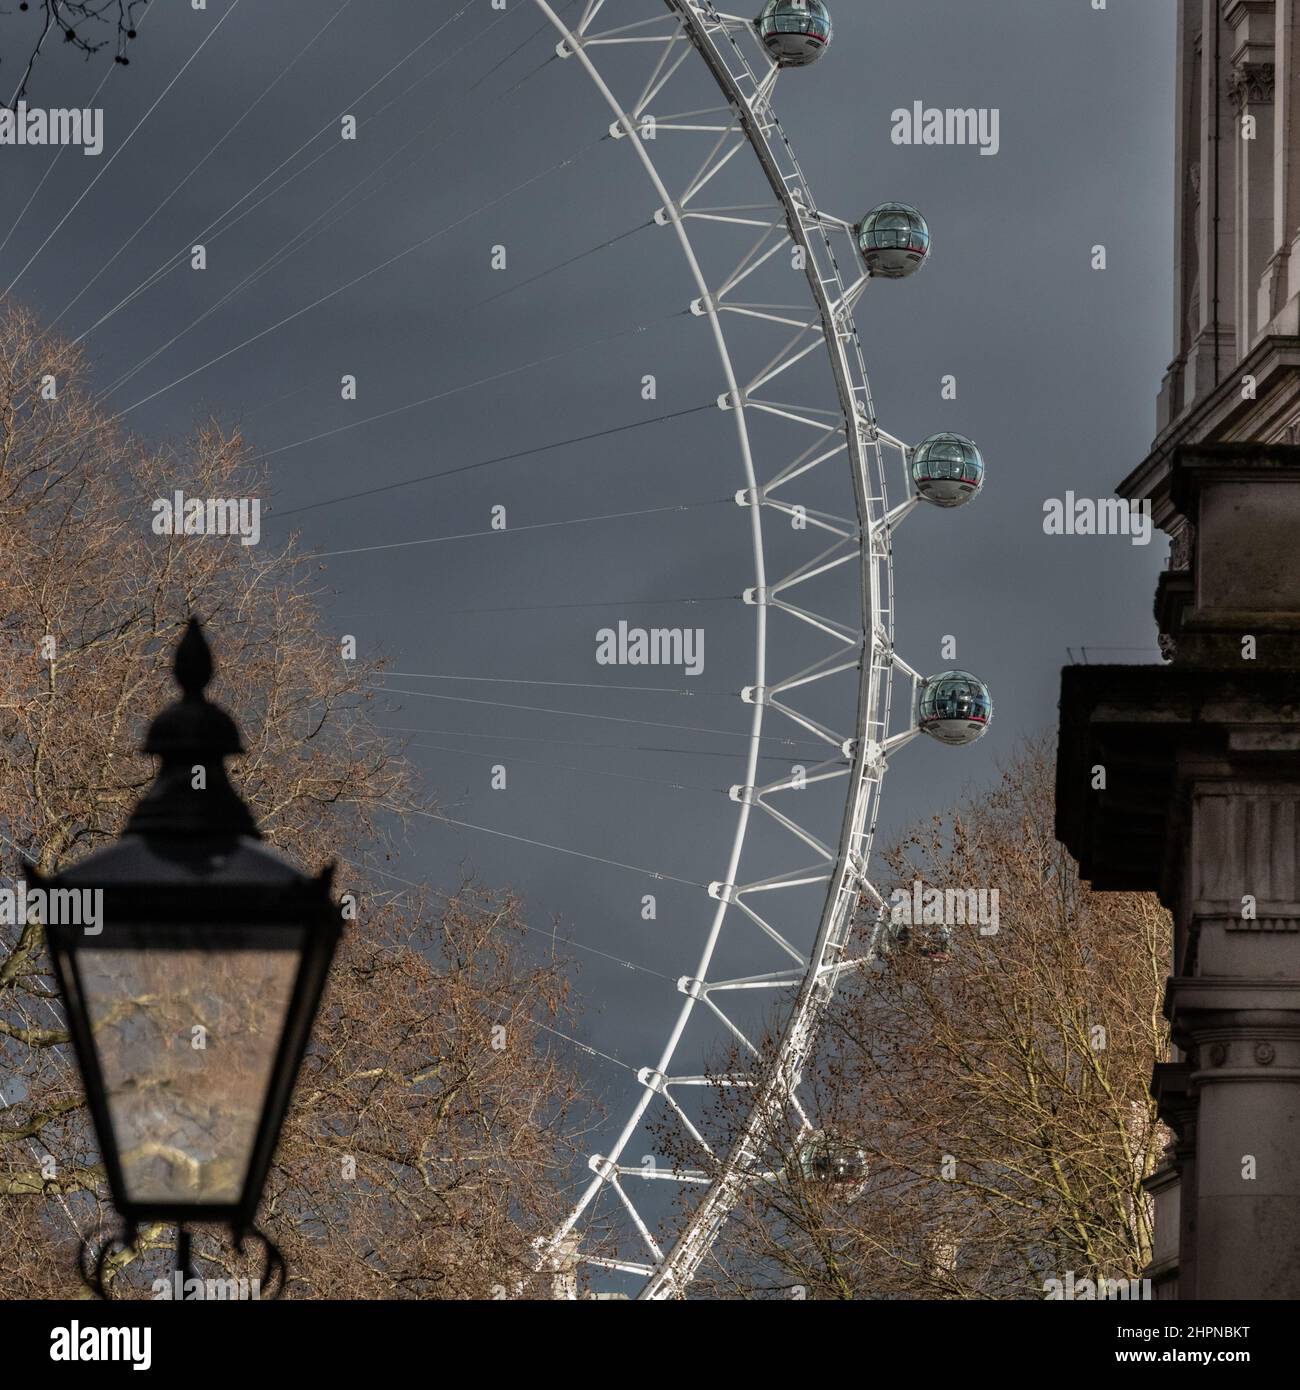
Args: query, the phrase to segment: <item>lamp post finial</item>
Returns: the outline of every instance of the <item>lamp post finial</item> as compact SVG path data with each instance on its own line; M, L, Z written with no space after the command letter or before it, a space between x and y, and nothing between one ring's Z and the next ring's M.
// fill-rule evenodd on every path
M175 678L186 699L199 699L210 681L213 673L213 663L210 649L203 634L202 627L198 619L191 615L183 636L177 647L173 667Z

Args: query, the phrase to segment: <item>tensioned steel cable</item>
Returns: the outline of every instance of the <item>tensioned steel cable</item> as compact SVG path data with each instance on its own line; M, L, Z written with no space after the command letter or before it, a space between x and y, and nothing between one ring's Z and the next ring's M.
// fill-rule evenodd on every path
M199 43L194 52L151 105L68 210L0 295L0 299L8 296L27 271L103 177L107 174L116 160L128 146L156 108L161 103L242 1L232 0L230 6Z
M444 227L382 263L291 314L195 369L111 416L104 424L112 424L140 406L145 404L229 357L239 351L307 313L366 279L400 260L451 230L517 193L543 178L574 162L591 149L604 142L609 137L604 136L579 150L576 154L537 174L532 175L529 179L477 208L460 219ZM80 441L75 438L60 452L65 452Z
M470 309L483 307L541 280L546 277L581 261L640 232L656 225L652 219L595 245L594 246L469 306Z
M123 384L148 365L188 332L203 322L247 287L284 263L291 256L359 209L367 201L385 188L389 187L397 176L392 176L377 188L370 191L350 207L314 231L313 227L343 202L404 150L422 138L422 130L397 149L385 160L321 213L305 228L293 236L259 266L200 315L188 326L109 386L101 399L113 394ZM468 307L466 311L483 306L523 288L624 240L638 232L653 226L652 220L617 235ZM496 100L503 101L512 96L551 62L555 60L553 56L539 65ZM430 150L446 142L459 126L446 134L431 147L423 149L417 159L410 162L405 168L427 156ZM264 199L247 211L236 222L259 206ZM441 118L436 116L428 125L437 125ZM475 118L468 117L460 123L462 127ZM221 231L226 231L237 223L233 222ZM176 262L177 266L183 262L183 255ZM600 144L608 137L601 137Z
M677 755L693 758L702 757L725 758L733 762L737 754L712 750L694 750L653 745L594 743L583 740L561 740L530 736L513 735L496 732L486 733L464 730L433 729L377 724L374 728L396 735L422 734L515 742L534 743L558 747L575 747L599 752L642 753ZM759 761L788 763L788 758L775 754L760 754ZM797 747L799 741L772 736L763 741Z
M678 791L690 791L711 794L726 794L727 788L680 782L643 775L618 772L606 769L586 768L534 759L521 758L511 755L510 766L528 766L585 776L594 776L635 782L659 786ZM408 746L464 757L490 759L500 758L500 753L424 743L413 743Z
M205 320L247 286L278 265L364 204L369 198L394 182L391 178L309 236L297 246L292 245L310 231L312 227L375 175L376 169L370 171L340 198L304 228L292 237L259 268L202 314L177 336L151 353L133 368L108 387L100 399L105 399L164 352L178 338ZM305 165L292 173L254 203L223 226L218 225L300 153L331 128L334 122L329 122L314 134L238 200L197 235L197 239L206 238L210 241L228 232L282 190L339 148L337 142L324 150ZM74 346L185 263L190 253L190 242L167 259L117 304L73 341ZM507 17L509 12L503 12L479 34L448 55L361 122L361 129L379 117L417 86L423 83L467 48L471 47ZM471 6L467 3L459 12L441 26L420 45L363 92L354 102L362 100L406 61L451 24L460 19ZM553 54L496 99L503 102L521 88L552 61ZM404 150L421 138L422 132L406 142L378 167L383 167ZM436 116L424 129L437 124L441 118ZM467 90L466 95L478 86L477 81ZM484 77L501 67L499 62ZM424 158L428 152L427 148L419 157ZM462 125L474 118L468 116ZM570 0L570 6L579 1Z
M684 309L652 323L636 325L628 329L576 344L557 353L518 366L497 374L460 385L365 419L288 444L258 456L256 461L260 462L276 453L283 452L394 415L521 373L591 347L600 346L627 337L634 337L690 312ZM126 411L121 411L75 436L46 459L44 466L50 467L83 441L122 418Z
M526 180L453 222L422 238L415 243L258 332L238 344L127 406L110 419L115 421L139 408L300 318L421 249L482 213L573 163L598 141L564 159L547 169L535 173Z
M543 937L547 941L561 943L603 958L628 969L666 980L671 978L659 972L630 960L625 959L578 941L532 927L521 921L515 924L526 932ZM339 854L338 860L361 873L375 873L403 884L412 889L426 890L429 885L404 878L381 866L359 863Z
M476 216L559 169L574 162L601 141L595 141L548 169L535 174L522 183L475 209L455 222L448 224L368 270L321 296L196 368L85 430L73 438L47 461L47 466L57 461L83 440L120 420L133 411L155 399L315 309L408 256ZM612 336L625 336L645 331L645 324ZM489 378L442 394L451 394L485 383ZM526 364L512 372L521 371L534 364ZM422 401L401 409L408 409L427 402Z
M632 510L512 526L505 530L486 530L375 544L329 551L313 551L306 558L313 560L333 557L399 549L493 536L502 537L534 531L685 511L733 502L731 497L698 502Z
M210 317L244 290L277 269L298 252L357 211L367 202L392 184L404 173L475 118L468 117L431 146L424 147L418 156L333 218L329 215L411 145L420 142L428 129L441 123L441 114L437 116L290 238L275 252L192 321L186 328L155 350L108 386L98 399L104 400L155 360L178 340ZM331 147L292 175L215 234L224 234L256 210L283 188L332 152ZM156 280L141 285L109 313L108 318L185 262L186 253L179 253ZM549 58L496 99L499 104L510 98L553 60ZM254 414L308 389L304 385L251 409L247 414ZM387 109L391 102L363 122L363 126Z
M54 328L153 221L158 215L253 113L353 2L353 0L343 0L342 4L286 66L278 71L270 83L171 191L78 292L51 321L50 327Z
M459 820L436 812L414 809L410 813L457 827L471 830L549 850L557 853L619 868L660 881L666 881L697 888L706 888L707 884L586 852Z
M443 23L337 113L225 211L187 243L185 248L169 257L127 297L72 342L75 347L152 283L166 275L175 263L189 255L193 241L209 236L222 220L227 217L251 197L270 179L325 133L333 128L349 109L361 101L427 46L471 7L471 0L457 13ZM293 180L291 176L280 188Z
M611 1063L630 1072L635 1075L639 1075L639 1069L611 1054L603 1052L589 1044L580 1041L538 1020L533 1020L536 1026L567 1041L582 1051Z
M425 145L414 159L333 218L329 215L412 145L421 142L430 128L440 125L443 119L440 112L378 165L368 171L345 192L180 331L120 376L99 395L100 402L108 398L177 342L252 285L355 212L389 186L404 172L450 139L461 128L477 118L470 114L431 145ZM340 147L337 141L274 187L236 217L207 236L208 244L226 233ZM87 334L187 262L190 250L179 251L88 330ZM465 44L360 123L360 130L379 117L415 86L429 78L471 43ZM500 103L508 100L545 66L545 62L495 99ZM488 30L505 17L504 13L489 25Z
M32 193L18 214L5 237L0 243L0 255L4 250L14 233L69 146L60 145L53 158L47 163L45 171ZM115 63L109 65L98 85L93 92L87 105L93 108L100 94L108 81L119 65ZM154 0L149 0L136 23L137 32L142 28L152 8ZM12 108L19 89L15 89L15 93L9 104Z
M608 344L627 337L634 337L681 317L690 311L676 311L661 319L593 339L589 339L520 365L416 400L361 419L260 453L256 461L261 462L293 449L299 448L433 403L481 386L488 385L591 348ZM692 408L691 414L701 408Z
M634 685L597 682L564 681L491 676L471 676L455 674L385 670L384 674L392 677L458 681L474 683L493 683L586 689L623 691L641 693L663 693L688 696L703 695L734 699L738 692L683 687Z
M716 410L715 402L707 404L528 448L439 471L283 510L271 508L267 516L281 518L375 495L442 478L453 476L502 463L533 456L560 448L588 442L652 425L682 418L705 411ZM258 457L264 459L283 450L274 450ZM281 447L285 449L299 447L295 444Z
M538 707L507 702L402 689L381 685L371 685L366 688L379 693L408 695L447 702L469 704L625 724L744 739L752 742L755 737L752 733L731 730L723 730L683 724L544 707ZM760 742L776 742L785 746L819 748L824 754L826 746L813 744L809 741L796 741L772 735L761 735Z
M513 49L471 84L466 93L472 92L550 27L549 21L544 21ZM569 0L561 9L564 13L575 7L579 0ZM558 55L551 54L539 68ZM488 29L494 26L489 24Z
M593 601L477 607L455 609L439 608L438 616L455 616L512 612L530 612L617 607L633 607L690 606L711 603L730 603L742 601L742 594L696 597L674 597L643 599L609 599ZM375 614L356 615L369 617Z

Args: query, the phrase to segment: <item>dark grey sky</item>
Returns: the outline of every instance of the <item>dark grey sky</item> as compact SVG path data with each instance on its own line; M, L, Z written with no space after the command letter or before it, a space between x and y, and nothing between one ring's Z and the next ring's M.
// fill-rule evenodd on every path
M267 525L268 540L297 525L307 546L327 552L487 530L492 506L506 505L512 527L694 503L690 510L335 556L326 562L336 630L391 656L400 707L387 722L420 732L414 751L453 818L696 882L720 875L735 810L720 793L740 776L752 614L733 599L751 581L746 515L723 499L741 485L732 427L716 410L343 504L313 506L346 493L707 404L723 388L703 321L680 314L693 293L669 231L643 230L526 286L521 282L646 222L657 202L626 147L604 139L610 116L573 62L542 63L554 46L531 0L477 1L429 42L460 0L211 0L207 11L155 0L125 67L107 78L105 155L0 148L0 285L79 335L195 240L208 244L208 270L171 269L86 339L104 386L164 349L109 398L134 430L154 438L185 431L204 410L238 422L269 457L278 511L313 507ZM1066 646L1141 648L1131 659L1155 660L1150 598L1165 545L1043 535L1045 497L1106 495L1144 454L1154 430L1154 395L1170 353L1174 0L953 0L887 5L835 0L835 47L817 67L782 78L776 101L821 206L851 217L893 198L922 207L936 239L932 264L911 282L871 286L857 315L881 424L905 440L953 428L979 441L990 469L985 495L960 514L915 514L897 537L898 649L921 670L941 669L940 638L958 636L959 662L990 682L998 710L991 734L973 750L914 743L895 760L886 788L882 838L988 780L1019 738L1051 724ZM654 1061L712 906L699 889L474 831L432 824L415 830L397 872L447 885L462 864L525 894L534 925L645 968L635 971L581 950L586 1039L635 1067ZM595 665L594 631L618 618L706 628L706 670L697 680ZM1001 151L892 145L890 112L915 103L999 108ZM31 102L85 105L108 68L59 51L39 65ZM693 696L430 678L433 674L518 681L693 686ZM26 18L0 17L0 75L8 98ZM618 1110L632 1078L602 1061L593 1076ZM654 14L656 0L612 0L605 13ZM607 716L563 717L467 701L496 701ZM342 112L361 122L356 143L336 139ZM659 894L658 922L640 920L641 894ZM212 309L247 276L286 250L255 282ZM340 400L342 374L358 376L359 401ZM640 400L643 374L658 375L658 401ZM492 765L508 766L508 790L490 790ZM957 377L958 401L941 401L941 378ZM508 270L490 269L493 245L507 246ZM1108 269L1091 269L1093 245L1107 246ZM631 604L687 597L699 606Z

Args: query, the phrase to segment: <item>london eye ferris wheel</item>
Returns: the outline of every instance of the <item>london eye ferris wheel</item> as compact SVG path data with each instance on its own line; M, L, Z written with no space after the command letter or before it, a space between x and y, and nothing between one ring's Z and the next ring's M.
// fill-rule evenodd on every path
M886 432L877 417L855 314L874 282L904 280L923 267L931 253L931 230L917 209L887 200L853 221L820 208L775 110L778 79L802 80L833 43L833 18L824 0L769 0L757 18L724 13L709 0L585 0L571 23L547 0L534 0L555 31L557 54L586 77L609 109L611 137L626 144L648 179L654 223L675 236L696 289L689 310L713 340L719 368L718 410L731 417L739 468L734 503L749 517L753 570L742 596L753 617L753 676L739 696L751 711L745 775L728 792L734 828L729 855L707 887L709 906L695 960L675 963L680 1004L661 1051L640 1068L619 1130L587 1161L591 1172L566 1221L540 1248L552 1264L573 1261L635 1277L643 1299L682 1296L747 1185L783 1181L785 1167L764 1142L778 1111L804 1136L786 1160L820 1181L857 1184L863 1175L856 1148L817 1131L800 1101L800 1071L837 981L869 960L875 947L852 930L863 909L882 917L886 901L871 877L870 856L885 775L892 756L920 732L953 746L979 739L993 714L989 691L964 670L922 676L894 647L893 555L896 531L919 502L955 509L976 496L984 484L984 460L970 439L943 432L912 446ZM772 779L759 766L764 730L777 720L796 727L822 747L821 760ZM657 1109L665 1111L698 1155L698 1166L634 1161L631 1143ZM701 1023L740 1062L727 1072L682 1065L683 1038ZM837 788L840 814L832 833L813 833L799 802L811 783ZM852 512L828 513L805 499L818 475L832 470L849 481ZM718 1144L703 1115L723 1088L741 1095L745 1118ZM823 683L853 686L849 719L835 727L809 711ZM610 1201L630 1236L612 1250L585 1237L596 1204ZM671 1220L652 1229L642 1191L657 1181L684 1195ZM757 995L777 1020L774 1046L764 1049L741 1021L744 1006ZM782 828L787 856L749 853L752 828L762 820ZM829 580L849 586L854 616L833 615L810 596ZM824 654L800 666L789 656L791 630L814 634ZM724 948L738 935L746 940L745 960L765 963L730 977ZM792 531L805 548L794 564L783 558Z

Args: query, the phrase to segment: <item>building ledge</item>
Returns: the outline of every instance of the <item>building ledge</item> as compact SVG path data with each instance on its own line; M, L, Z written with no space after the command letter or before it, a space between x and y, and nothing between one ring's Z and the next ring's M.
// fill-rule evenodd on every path
M1079 862L1081 876L1101 891L1156 891L1170 904L1179 845L1179 760L1191 753L1273 778L1300 778L1300 689L1293 671L1131 666L1068 666L1062 673L1056 795L1056 835ZM1104 786L1094 787L1098 768L1104 773Z
M1117 492L1125 498L1151 498L1156 526L1169 532L1175 507L1168 493L1174 455L1179 445L1279 438L1294 419L1300 395L1300 337L1272 334L1262 338L1241 362L1230 368L1217 387L1184 410L1158 435L1147 458L1118 485ZM1256 381L1255 399L1243 399L1242 382L1249 375Z

